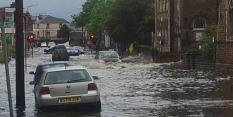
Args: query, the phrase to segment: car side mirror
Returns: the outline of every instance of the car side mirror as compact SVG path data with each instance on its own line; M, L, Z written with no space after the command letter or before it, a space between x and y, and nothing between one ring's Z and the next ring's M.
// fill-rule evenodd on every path
M32 75L36 74L32 71L30 72L28 73L30 74L34 74Z
M30 81L29 84L30 85L34 85L36 83L34 81Z
M99 77L97 76L92 76L94 80L99 80Z

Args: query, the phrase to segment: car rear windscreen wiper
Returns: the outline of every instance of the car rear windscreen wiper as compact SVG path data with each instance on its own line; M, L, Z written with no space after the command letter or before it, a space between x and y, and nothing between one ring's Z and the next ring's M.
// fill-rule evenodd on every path
M85 80L86 79L78 79L76 80L68 80L67 83L71 83L78 82Z

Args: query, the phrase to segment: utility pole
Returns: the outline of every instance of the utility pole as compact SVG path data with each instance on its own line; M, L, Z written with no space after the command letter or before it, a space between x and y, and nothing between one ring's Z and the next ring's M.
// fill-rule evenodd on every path
M157 48L157 0L155 0L155 29L153 43L153 48Z
M15 0L16 8L15 15L16 33L16 108L21 109L25 109L25 92L24 75L24 42L23 25L23 0Z
M11 92L10 79L9 71L8 60L9 58L8 57L6 41L5 30L4 19L5 21L5 8L2 8L0 9L2 17L1 15L0 19L1 25L2 44L3 45L2 47L4 55L4 59L5 67L6 76L7 86L8 98L10 113L10 117L13 117L13 113L12 100Z

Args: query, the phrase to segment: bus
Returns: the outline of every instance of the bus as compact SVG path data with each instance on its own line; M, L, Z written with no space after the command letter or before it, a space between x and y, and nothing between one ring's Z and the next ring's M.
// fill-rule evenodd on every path
M79 31L72 31L70 32L69 45L72 46L84 46L84 39L83 32Z

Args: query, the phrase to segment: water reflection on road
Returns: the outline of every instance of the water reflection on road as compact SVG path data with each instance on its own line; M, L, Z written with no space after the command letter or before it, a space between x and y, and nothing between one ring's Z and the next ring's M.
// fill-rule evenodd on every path
M177 116L181 117L192 116L206 116L208 117L233 116L233 100L223 100L215 98L209 96L210 92L215 88L217 81L226 79L220 77L215 80L210 79L215 76L210 73L199 71L194 72L185 70L165 68L163 65L157 64L131 63L122 63L118 64L114 63L100 63L95 61L93 55L87 55L76 57L71 57L70 63L73 65L84 65L92 75L101 77L96 82L101 91L102 111L97 113L95 110L90 111L85 109L64 111L61 110L57 111L37 111L34 106L34 96L32 92L33 87L28 84L32 79L32 76L27 72L35 70L37 64L43 61L50 60L52 55L46 55L41 51L34 54L34 58L28 58L28 64L25 76L26 109L23 112L18 110L18 116L33 117L57 117L98 116L104 117L115 116L123 117L134 116L144 116L142 117L155 116L163 117L170 116ZM9 112L7 98L6 83L4 75L4 71L1 71L0 78L0 117L8 116ZM15 65L13 60L10 63L13 102L15 105ZM0 70L4 70L4 65L0 65Z

